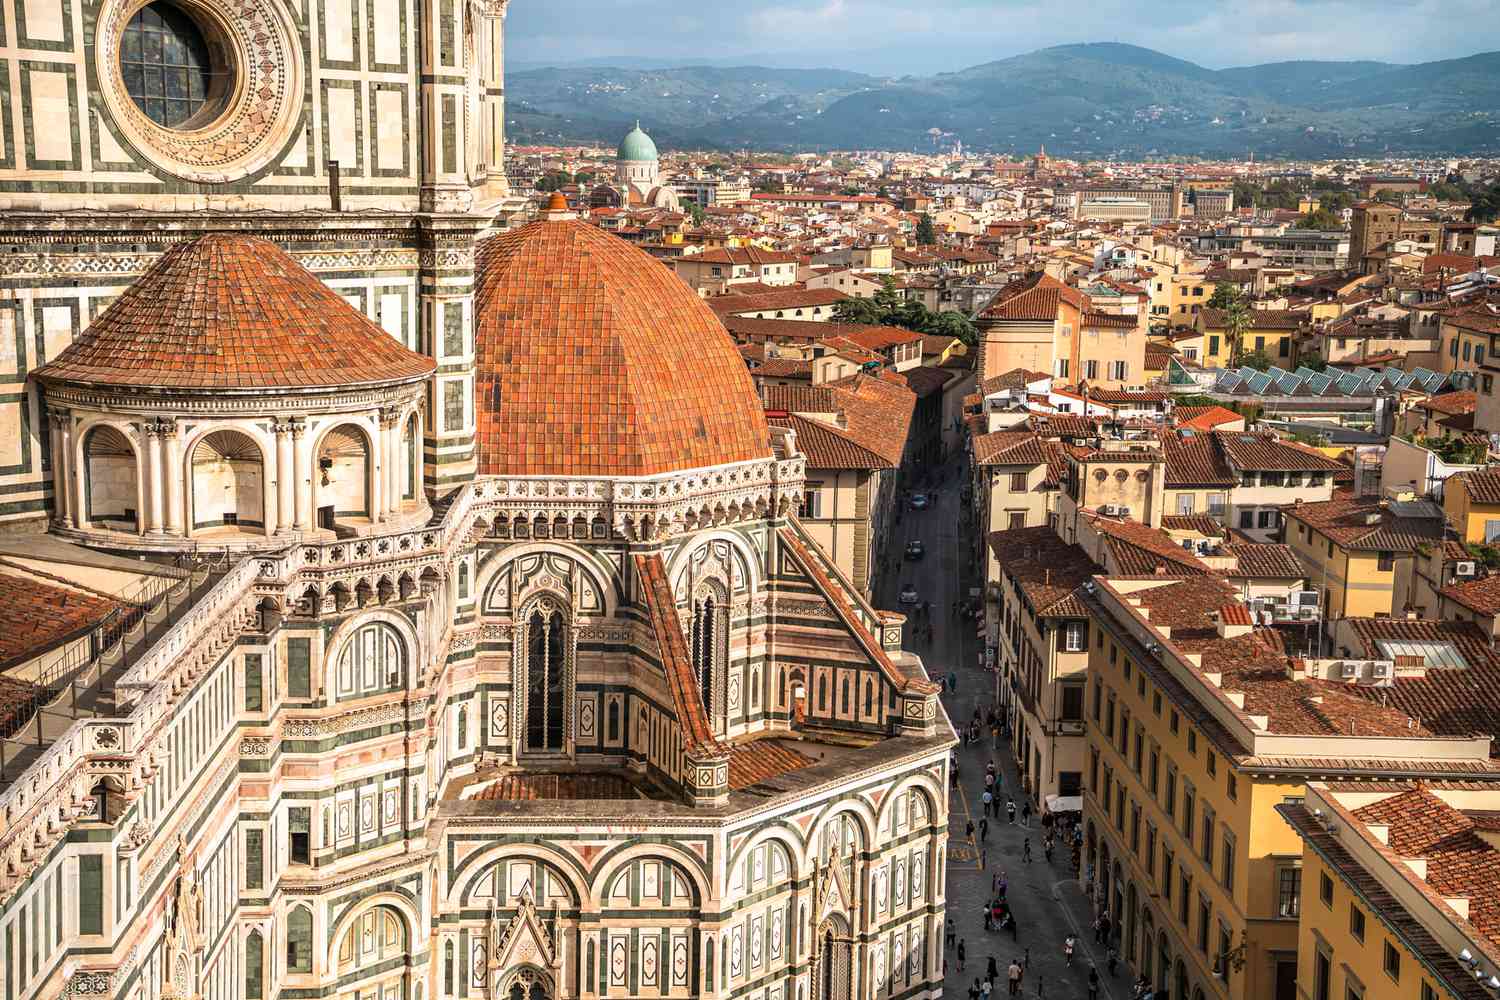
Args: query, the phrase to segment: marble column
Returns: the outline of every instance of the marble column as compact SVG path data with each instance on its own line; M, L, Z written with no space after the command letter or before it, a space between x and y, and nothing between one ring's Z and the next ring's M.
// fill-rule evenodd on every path
M69 411L50 407L48 416L50 424L49 438L53 484L53 523L59 527L66 527L70 522L71 498L71 486L68 467L68 452L64 428L70 417Z
M74 527L83 528L88 526L86 499L86 481L82 471L83 463L80 446L75 440L74 429L74 421L71 414L65 414L63 418L63 440L66 457L66 480L71 499L70 508L70 519Z
M280 509L281 531L288 532L294 528L297 478L293 450L293 424L289 421L273 421L273 429L276 440L276 477L278 489L278 505Z
M310 477L308 456L302 447L307 425L303 420L290 420L293 448L295 527L300 531L309 531L312 527L311 503L312 499L312 485Z
M158 536L164 533L164 483L163 460L164 436L170 424L160 420L147 422L144 426L147 450L146 473L147 511L146 534Z
M183 485L186 472L183 462L182 443L177 424L173 418L161 422L164 428L162 435L165 458L165 468L164 472L166 505L165 516L165 529L167 534L174 536L185 536L184 523Z
M400 460L401 412L397 407L389 407L382 411L383 464L385 472L385 509L388 514L396 514L400 512L403 489L403 472Z

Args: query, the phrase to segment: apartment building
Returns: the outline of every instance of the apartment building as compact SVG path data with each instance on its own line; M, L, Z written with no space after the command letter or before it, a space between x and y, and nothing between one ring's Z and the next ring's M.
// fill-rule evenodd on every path
M859 376L821 385L763 385L762 392L768 424L795 432L800 452L806 456L807 480L799 515L805 529L865 598L869 598L878 561L888 555L885 547L897 505L900 470L907 451L916 396L903 385L881 378Z
M1500 809L1500 783L1464 781L1366 783L1323 781L1309 783L1303 796L1275 808L1302 841L1301 882L1309 897L1299 900L1298 978L1308 1000L1476 1000L1500 993L1500 856L1495 843L1493 817Z
M681 279L702 296L719 296L731 293L737 285L784 287L796 284L799 259L796 255L750 247L713 249L698 253L671 258L668 263Z
M1081 379L1098 388L1117 389L1145 382L1145 352L1144 317L1119 315L1095 310L1088 295L1046 274L1038 273L1008 284L975 319L981 335L976 375L982 380L1019 368L1049 372L1062 384L1077 384Z
M1339 491L1327 502L1294 502L1281 508L1285 521L1283 536L1305 568L1310 585L1322 593L1322 612L1325 619L1400 614L1409 606L1417 606L1416 561L1428 550L1442 547L1446 532L1442 510L1429 503L1392 503Z
M1023 787L1041 803L1080 796L1085 762L1084 700L1089 642L1088 613L1076 594L1101 568L1078 546L1065 544L1049 527L1041 526L990 533L988 541L989 552L998 565L994 608L997 619L996 664L1000 676L1001 700L1010 724L1011 748L1023 778ZM1077 809L1076 803L1065 803L1065 808Z
M1307 780L1404 779L1495 774L1488 736L1439 736L1403 710L1382 705L1378 674L1389 677L1392 663L1289 659L1276 632L1256 627L1229 582L1210 574L1191 577L1096 577L1078 593L1090 620L1086 731L1088 760L1084 795L1085 853L1095 905L1114 917L1113 941L1130 973L1144 975L1158 988L1191 1000L1306 1000L1308 981L1298 977L1304 853L1301 837L1283 821L1276 808L1301 797Z
M1284 506L1301 501L1324 501L1332 499L1334 476L1345 467L1314 450L1261 432L1172 430L1162 432L1160 440L1166 467L1166 510L1179 515L1205 513L1252 540L1265 543L1278 539Z

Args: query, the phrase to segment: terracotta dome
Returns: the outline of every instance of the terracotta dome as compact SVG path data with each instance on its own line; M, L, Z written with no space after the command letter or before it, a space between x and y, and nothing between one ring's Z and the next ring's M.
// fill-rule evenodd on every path
M80 337L36 373L40 379L62 382L185 390L242 390L334 388L410 381L430 375L435 363L409 350L280 249L266 240L237 234L211 234L173 247L90 324Z
M479 251L476 302L478 472L495 475L599 475L644 476L771 457L768 426L747 368L725 328L705 302L658 261L637 248L566 213L548 212L543 221L482 241Z

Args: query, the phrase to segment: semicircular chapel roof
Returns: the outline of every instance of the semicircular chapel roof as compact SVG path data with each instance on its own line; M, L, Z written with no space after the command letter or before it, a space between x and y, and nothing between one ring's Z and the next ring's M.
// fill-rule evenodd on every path
M563 212L549 211L541 221L482 241L478 255L476 301L476 412L479 473L494 475L584 475L647 476L771 457L769 429L747 368L723 325L702 299L661 263L623 240Z
M40 379L59 382L183 391L211 390L326 389L415 381L432 373L434 362L409 350L270 241L241 234L209 234L171 248L55 358L36 372Z

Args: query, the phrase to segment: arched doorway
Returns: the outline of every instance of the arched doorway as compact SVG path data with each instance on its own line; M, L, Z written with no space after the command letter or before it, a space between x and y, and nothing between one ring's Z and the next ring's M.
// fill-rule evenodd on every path
M316 455L315 491L318 526L332 531L335 519L352 517L367 518L371 516L371 506L373 461L369 440L363 431L354 425L345 424L332 429L320 439Z
M1175 983L1175 988L1172 992L1173 996L1185 999L1188 995L1188 982L1187 971L1184 963L1179 959L1176 964L1174 977Z
M246 528L264 528L264 459L259 445L247 434L232 430L218 430L207 435L195 445L190 459L192 526L194 533L227 529L231 532Z
M817 934L814 981L817 1000L852 1000L854 985L853 943L848 923L840 915L834 914L825 919Z
M117 530L144 531L140 498L140 472L135 448L123 432L112 426L97 426L88 432L83 444L85 515L87 521Z
M408 933L405 920L396 910L387 906L376 906L356 917L346 930L336 952L337 974L339 985L338 1000L409 1000L409 973Z

